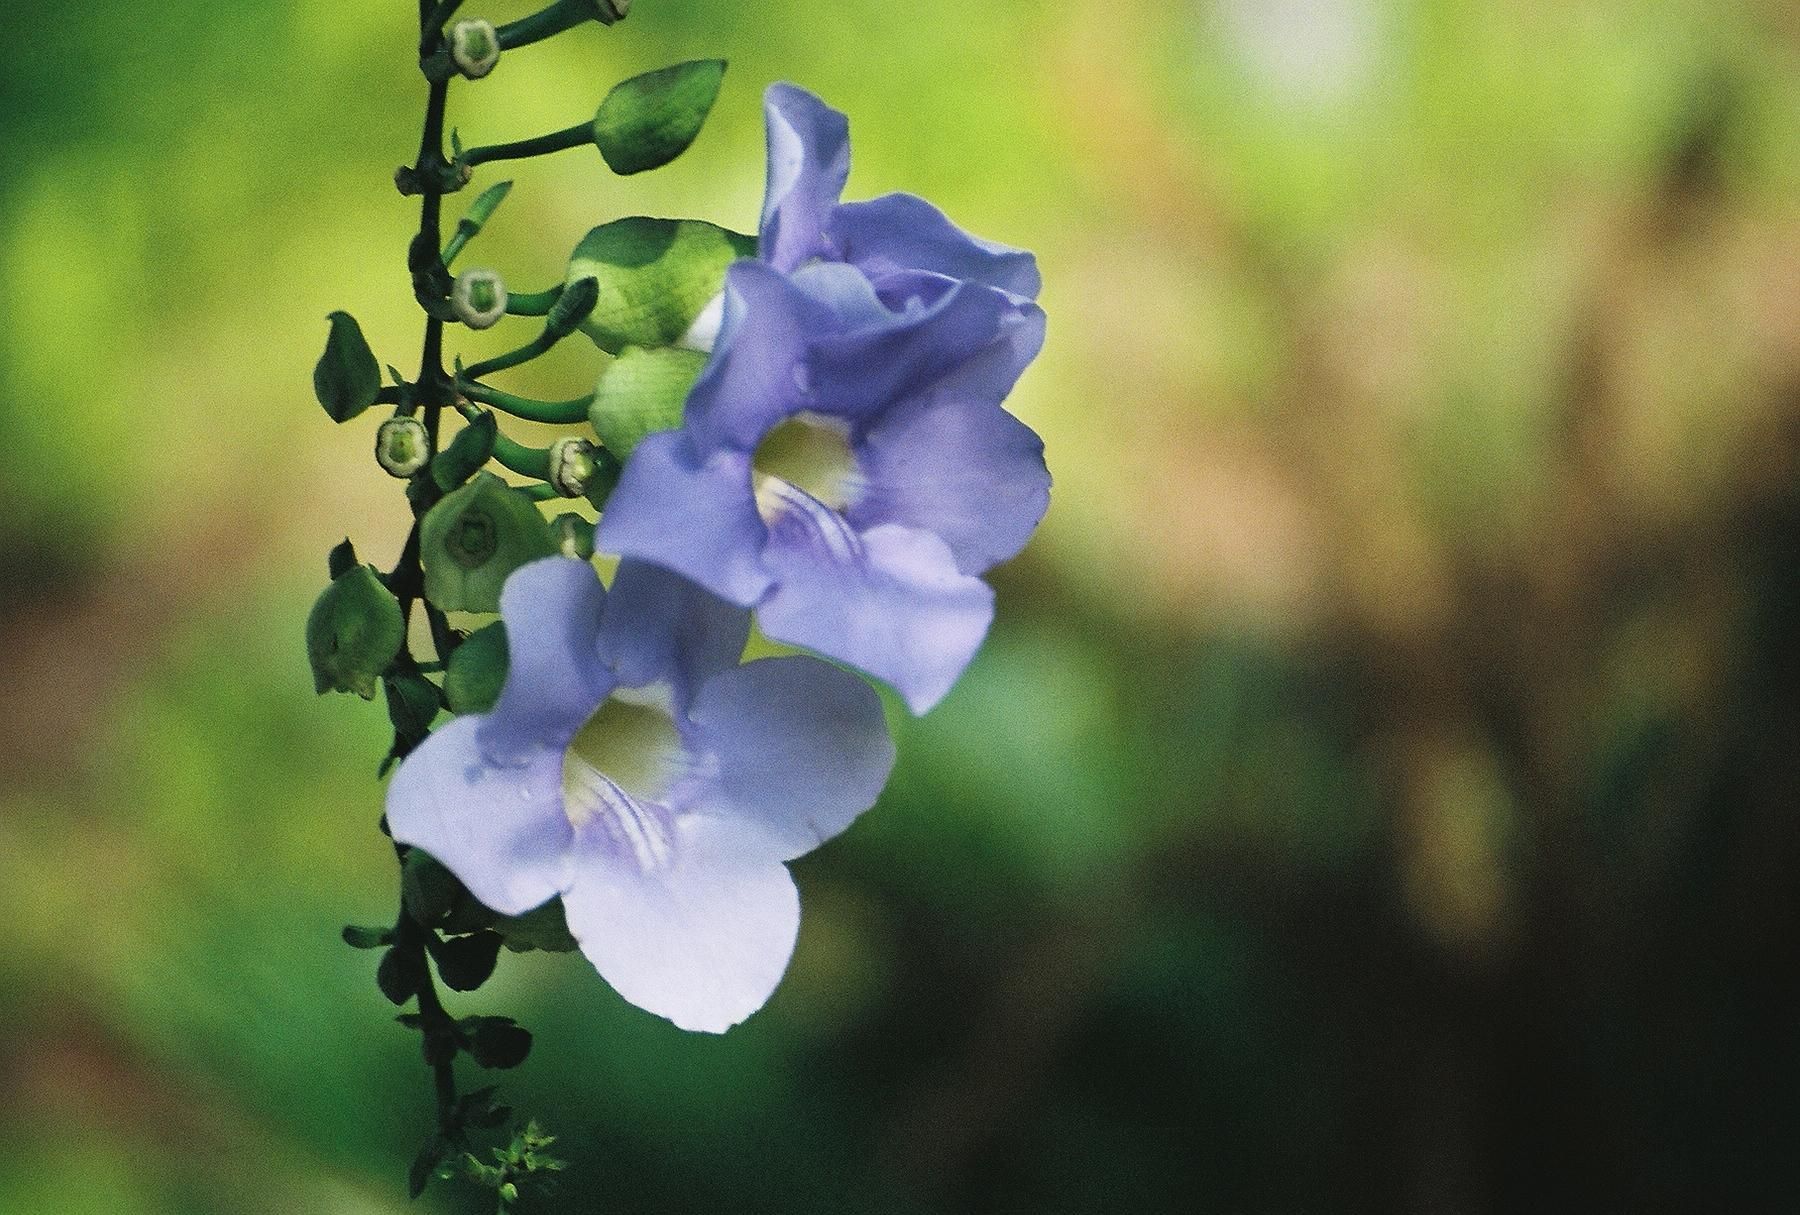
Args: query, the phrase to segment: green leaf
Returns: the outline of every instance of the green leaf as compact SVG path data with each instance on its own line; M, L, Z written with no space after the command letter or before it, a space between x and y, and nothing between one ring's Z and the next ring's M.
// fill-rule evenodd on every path
M314 603L306 623L306 645L317 691L352 691L366 699L374 699L377 679L393 661L405 640L405 626L399 603L369 565L358 565L334 579Z
M466 936L449 938L441 941L434 953L439 975L447 986L454 990L464 992L476 990L491 976L495 968L502 938L493 931L481 931Z
M345 943L355 949L366 950L384 947L392 943L392 930L387 928L376 928L353 925L346 925L342 931L342 937Z
M508 659L507 641L503 622L495 621L470 634L452 653L447 665L444 689L451 711L457 715L487 712L497 700L506 675Z
M696 138L719 92L726 65L724 60L700 60L687 62L640 75L616 85L604 99L593 121L593 138L605 162L616 174L627 175L657 168L677 158Z
M449 1153L449 1145L442 1135L434 1133L421 1148L409 1167L409 1198L416 1199L420 1196Z
M328 555L328 565L329 577L334 580L359 565L353 543L347 538L332 549Z
M568 930L564 910L560 898L553 898L549 902L520 916L496 917L494 928L504 939L507 949L514 952L528 952L534 950L549 952L572 952L579 946Z
M651 347L672 345L685 336L703 309L722 290L726 268L736 259L755 255L756 239L701 221L630 216L590 230L572 253L565 281L572 285L589 276L596 280L597 301L579 328L604 350L616 354L629 345Z
M493 452L497 437L497 420L493 414L484 412L463 428L449 445L432 459L431 476L439 489L447 492L461 485L486 464Z
M385 683L390 720L399 736L415 743L423 738L443 705L441 694L436 686L419 674L409 672L385 676Z
M709 359L705 353L678 347L646 348L628 345L602 370L589 411L589 422L608 450L623 461L646 434L679 427L687 394Z
M500 592L506 577L520 565L558 552L546 520L532 500L485 470L433 506L420 524L420 554L423 565L425 596L443 611L497 612Z
M417 847L408 852L402 871L401 888L403 901L408 913L421 924L429 927L438 923L466 892L459 880L431 856Z
M420 987L420 977L413 952L390 948L383 956L378 966L376 976L377 984L384 996L396 1005L401 1005L414 996Z
M505 1069L518 1066L529 1055L533 1036L506 1016L480 1016L462 1019L458 1024L465 1034L467 1050L481 1067L495 1069Z
M335 421L341 423L355 417L374 404L381 387L380 368L355 319L346 312L337 311L329 314L330 329L325 350L314 369L314 384L316 396L327 413Z

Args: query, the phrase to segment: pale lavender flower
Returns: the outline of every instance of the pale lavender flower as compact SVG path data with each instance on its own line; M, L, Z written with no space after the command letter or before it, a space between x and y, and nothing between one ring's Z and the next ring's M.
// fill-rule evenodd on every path
M991 622L994 595L978 575L1020 551L1047 507L1049 479L1039 438L1000 405L1043 341L1043 314L1033 301L1040 282L1032 255L968 236L926 201L905 194L840 204L849 164L846 118L800 88L776 84L767 93L768 183L757 258L739 261L727 272L722 323L710 361L687 399L682 427L647 437L633 452L599 526L600 547L674 569L733 603L754 608L765 633L843 662L894 685L916 714L941 700L974 654Z
M798 894L784 864L844 830L877 797L895 758L878 700L867 684L814 658L789 656L740 663L749 615L663 569L627 561L608 592L585 561L548 557L512 573L500 597L510 656L505 685L491 713L459 717L433 734L402 763L387 792L387 820L395 840L424 849L456 875L479 901L502 914L520 914L561 895L571 933L595 968L626 999L687 1029L721 1032L763 1006L787 966L798 928Z

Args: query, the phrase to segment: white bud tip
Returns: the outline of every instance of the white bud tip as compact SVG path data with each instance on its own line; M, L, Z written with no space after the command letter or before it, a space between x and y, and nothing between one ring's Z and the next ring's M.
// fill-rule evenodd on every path
M461 73L469 79L479 79L487 75L497 63L501 50L495 29L491 23L483 19L467 19L456 22L451 28L449 38L452 59Z
M471 329L485 329L491 327L505 314L509 296L499 273L485 269L472 269L462 272L456 279L451 292L451 302L458 319Z

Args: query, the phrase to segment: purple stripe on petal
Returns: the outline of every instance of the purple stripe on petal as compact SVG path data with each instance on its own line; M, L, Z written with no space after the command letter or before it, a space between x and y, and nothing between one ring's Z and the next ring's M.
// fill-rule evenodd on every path
M488 760L479 738L486 717L459 717L430 735L400 766L386 792L386 814L390 832L397 842L422 848L457 876L479 901L502 914L520 914L543 903L563 889L569 872L567 855L574 836L562 804L562 748L545 746L516 756L516 763L501 768Z

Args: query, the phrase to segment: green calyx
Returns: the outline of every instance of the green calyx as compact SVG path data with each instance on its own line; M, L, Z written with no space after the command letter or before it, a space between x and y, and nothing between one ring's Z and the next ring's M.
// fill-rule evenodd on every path
M455 22L449 33L451 56L461 74L470 79L480 79L490 73L500 57L501 47L493 24L483 19L467 19Z
M402 416L389 419L378 428L375 446L376 459L380 467L390 475L402 479L409 478L421 470L432 457L432 445L426 428L415 418Z
M566 281L572 285L587 277L596 280L597 302L579 327L601 348L616 355L626 346L674 346L688 333L703 310L722 289L726 269L734 260L755 255L756 239L701 221L630 216L590 230L571 255Z
M374 699L379 678L397 657L405 638L404 617L397 599L369 565L357 565L336 577L315 602L306 622L306 646L317 692L353 692L365 699Z
M686 397L710 356L686 348L626 346L601 372L589 413L589 422L607 449L623 460L647 434L680 426Z
M442 611L497 612L500 592L507 576L521 564L557 553L556 543L545 520L532 501L493 474L481 471L467 484L447 495L427 512L420 526L420 550L426 598Z

